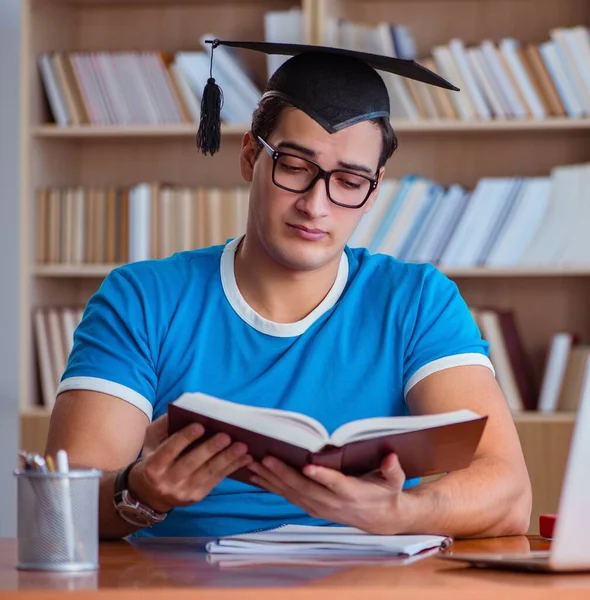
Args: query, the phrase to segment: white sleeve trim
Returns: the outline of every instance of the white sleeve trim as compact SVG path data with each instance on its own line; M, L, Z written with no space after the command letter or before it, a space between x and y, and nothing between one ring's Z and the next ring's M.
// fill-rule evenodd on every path
M56 396L65 391L78 389L89 390L103 393L117 397L135 406L143 412L148 417L151 423L153 412L153 406L146 398L134 390L121 384L100 378L79 376L67 378L61 382L57 390Z
M404 391L404 397L406 397L411 388L428 376L439 371L450 368L459 366L478 365L484 366L490 369L495 377L495 370L489 358L483 354L477 353L465 353L445 357L435 360L421 367L411 376L406 385Z

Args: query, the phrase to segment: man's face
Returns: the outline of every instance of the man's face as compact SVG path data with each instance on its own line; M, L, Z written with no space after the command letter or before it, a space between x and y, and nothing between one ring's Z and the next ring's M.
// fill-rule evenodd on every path
M296 270L315 270L339 259L343 248L364 213L371 209L377 196L378 188L374 190L365 205L357 209L339 206L329 201L324 180L319 180L311 190L303 193L294 193L277 187L272 180L273 159L264 149L254 161L256 143L247 135L244 139L241 158L242 176L251 183L250 201L247 234L256 237L270 256L285 267ZM382 144L381 132L377 126L369 122L361 122L331 135L303 112L296 109L284 109L280 115L278 125L266 141L275 149L314 161L327 171L346 167L350 172L375 178Z

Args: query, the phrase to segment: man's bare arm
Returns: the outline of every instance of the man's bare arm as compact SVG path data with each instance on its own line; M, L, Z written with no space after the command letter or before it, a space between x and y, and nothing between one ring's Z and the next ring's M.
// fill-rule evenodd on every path
M118 398L96 392L76 390L62 393L58 398L51 418L46 453L54 455L60 448L67 450L71 466L100 468L104 473L100 485L99 514L99 530L102 539L123 537L138 529L119 517L113 503L115 479L119 471L134 461L142 450L142 461L130 471L129 488L134 497L156 510L165 512L177 506L185 506L201 500L224 478L234 471L251 463L245 444L235 443L225 434L218 434L180 456L186 448L200 438L205 433L201 425L193 424L168 437L166 416L162 417L150 424L147 416L134 406Z
M404 513L408 523L407 532L417 531L452 532L455 537L474 537L525 534L529 525L532 500L530 481L516 429L505 398L490 370L480 366L466 366L448 369L432 374L414 386L409 392L407 401L412 414L429 414L467 408L489 417L475 458L469 468L450 473L432 482L426 482L404 493L405 505Z
M99 506L100 532L102 538L121 538L139 529L119 518L113 504L115 478L120 470L135 460L141 451L149 421L148 417L136 407L118 398L97 392L81 390L63 392L58 398L51 416L50 426L46 449L46 454L55 455L60 448L67 450L71 467L93 467L103 470L105 476L101 477Z

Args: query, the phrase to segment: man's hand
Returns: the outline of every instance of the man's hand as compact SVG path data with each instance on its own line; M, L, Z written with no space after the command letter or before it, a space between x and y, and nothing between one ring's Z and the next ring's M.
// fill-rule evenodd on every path
M180 454L191 444L198 440L204 434L204 428L198 424L193 424L168 437L168 424L166 414L147 427L142 460L131 469L129 476L129 487L132 495L155 510L165 512L176 506L184 506L200 501L217 485L226 477L236 470L249 465L252 461L245 444L233 443L227 434L218 434L195 447L179 458Z
M395 454L391 454L384 459L378 472L359 478L347 476L335 470L308 464L303 470L303 475L273 457L267 457L260 463L252 463L249 467L254 474L251 479L252 483L284 497L292 503L302 508L311 516L354 527L371 533L382 534L394 534L403 530L403 499L402 490L405 479L405 475ZM394 523L395 531L391 530Z

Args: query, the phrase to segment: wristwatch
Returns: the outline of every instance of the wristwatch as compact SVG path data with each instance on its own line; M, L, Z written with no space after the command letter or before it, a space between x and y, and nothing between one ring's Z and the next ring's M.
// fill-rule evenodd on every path
M160 512L155 510L133 498L128 489L128 483L129 471L142 459L138 459L123 470L117 475L115 482L114 505L121 518L127 522L139 527L149 527L164 520L167 516L169 512Z

